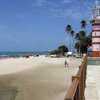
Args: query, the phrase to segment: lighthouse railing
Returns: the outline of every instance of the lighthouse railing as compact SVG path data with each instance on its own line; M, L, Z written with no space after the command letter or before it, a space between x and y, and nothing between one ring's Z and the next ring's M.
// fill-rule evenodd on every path
M72 76L72 83L68 90L68 91L64 99L65 100L84 100L85 99L84 95L86 84L86 78L87 64L87 57L84 57L84 59L82 63L79 67L79 69L76 75L74 76Z

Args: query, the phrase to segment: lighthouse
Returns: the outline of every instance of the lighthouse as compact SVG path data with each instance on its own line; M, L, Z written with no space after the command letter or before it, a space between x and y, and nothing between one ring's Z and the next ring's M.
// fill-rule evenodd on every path
M93 13L92 17L90 21L92 25L92 57L100 57L100 7L98 1L97 0L95 6L94 6L92 11Z

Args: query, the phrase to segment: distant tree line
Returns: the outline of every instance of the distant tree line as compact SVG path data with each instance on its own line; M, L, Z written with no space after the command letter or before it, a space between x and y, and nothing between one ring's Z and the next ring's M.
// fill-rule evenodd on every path
M64 55L66 51L67 53L69 51L67 46L63 45L62 45L60 46L56 49L50 52L50 54L57 54Z

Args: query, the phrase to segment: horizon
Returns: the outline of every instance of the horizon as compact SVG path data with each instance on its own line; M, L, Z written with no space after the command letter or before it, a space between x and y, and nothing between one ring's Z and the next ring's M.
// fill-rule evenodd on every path
M81 20L85 20L88 21L87 32L89 33L92 29L90 24L89 23L89 18L91 17L92 13L92 8L94 5L96 0L91 0L91 2L84 0L79 1L77 0L52 0L51 1L47 0L16 0L1 0L0 3L0 48L0 52L5 51L49 51L53 50L59 46L61 45L65 45L68 46L68 36L66 32L65 31L65 26L68 24L72 25L73 29L76 33L81 30L80 25Z
M27 51L23 50L25 51L0 51L1 52L47 52L45 51Z

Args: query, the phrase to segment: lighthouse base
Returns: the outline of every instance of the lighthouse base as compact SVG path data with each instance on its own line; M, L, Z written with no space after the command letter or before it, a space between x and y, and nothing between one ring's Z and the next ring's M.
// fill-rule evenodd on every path
M100 57L88 57L88 65L100 65Z
M92 57L100 57L100 51L92 51Z

